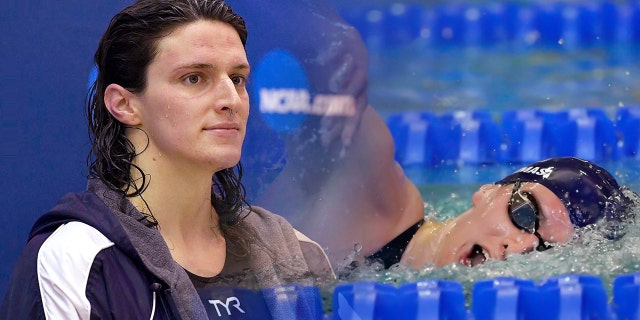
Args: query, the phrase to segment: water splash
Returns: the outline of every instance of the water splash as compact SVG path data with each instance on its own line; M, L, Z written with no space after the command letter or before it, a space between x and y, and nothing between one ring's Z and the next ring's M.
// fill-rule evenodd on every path
M608 226L603 222L577 230L572 240L564 244L556 245L551 249L543 252L534 251L528 254L510 254L506 260L490 260L481 265L470 267L454 264L438 268L432 265L427 265L418 270L402 265L397 265L385 270L381 264L360 265L350 272L349 276L330 286L326 289L329 294L337 284L364 281L372 281L389 284L400 285L426 279L442 279L458 281L462 284L467 295L467 304L471 301L472 284L480 280L506 276L539 281L564 274L586 274L600 277L610 294L613 281L619 275L640 271L640 227L636 221L630 221L622 230L625 234L621 239L614 241L607 238ZM452 204L455 208L468 204L460 194L452 193L448 198L435 203L426 204L427 216L443 220L442 215L435 210L445 204ZM636 217L640 216L640 206L634 210ZM445 209L446 215L451 214ZM354 249L354 255L358 251Z

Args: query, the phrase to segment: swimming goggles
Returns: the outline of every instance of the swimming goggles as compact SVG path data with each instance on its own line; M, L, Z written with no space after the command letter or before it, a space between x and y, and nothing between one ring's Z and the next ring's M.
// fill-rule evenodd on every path
M543 251L552 247L548 246L537 231L539 224L539 210L535 199L531 193L527 192L520 192L521 181L517 180L514 184L514 186L511 197L508 204L508 214L513 224L519 229L532 234L538 238L538 245L536 249L538 251Z

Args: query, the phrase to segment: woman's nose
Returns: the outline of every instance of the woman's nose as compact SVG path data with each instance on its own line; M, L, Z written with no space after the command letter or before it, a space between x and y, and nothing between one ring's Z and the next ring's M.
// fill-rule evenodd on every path
M241 101L240 96L235 85L232 79L226 78L221 80L218 86L216 86L216 96L217 100L216 105L223 109L231 108L232 109Z
M511 254L515 253L518 254L527 253L533 251L539 243L539 239L533 234L522 231L512 234L506 239L504 244L506 253Z

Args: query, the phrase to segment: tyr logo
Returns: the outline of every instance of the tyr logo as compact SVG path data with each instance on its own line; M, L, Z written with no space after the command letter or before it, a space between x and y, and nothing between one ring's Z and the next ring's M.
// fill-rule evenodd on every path
M246 312L241 308L239 299L235 297L227 297L226 302L222 302L221 300L214 299L216 300L208 300L208 302L214 306L219 317L223 316L222 315L220 311L219 306L223 306L225 311L226 310L227 315L231 316L231 311L230 307L234 307L240 312L244 314Z

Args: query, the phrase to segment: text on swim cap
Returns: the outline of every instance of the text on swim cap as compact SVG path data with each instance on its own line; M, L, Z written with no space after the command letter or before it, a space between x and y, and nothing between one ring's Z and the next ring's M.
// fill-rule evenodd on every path
M554 169L554 167L548 167L544 168L538 167L532 167L528 166L530 167L524 167L515 172L521 172L539 175L546 179L547 178L553 173Z

